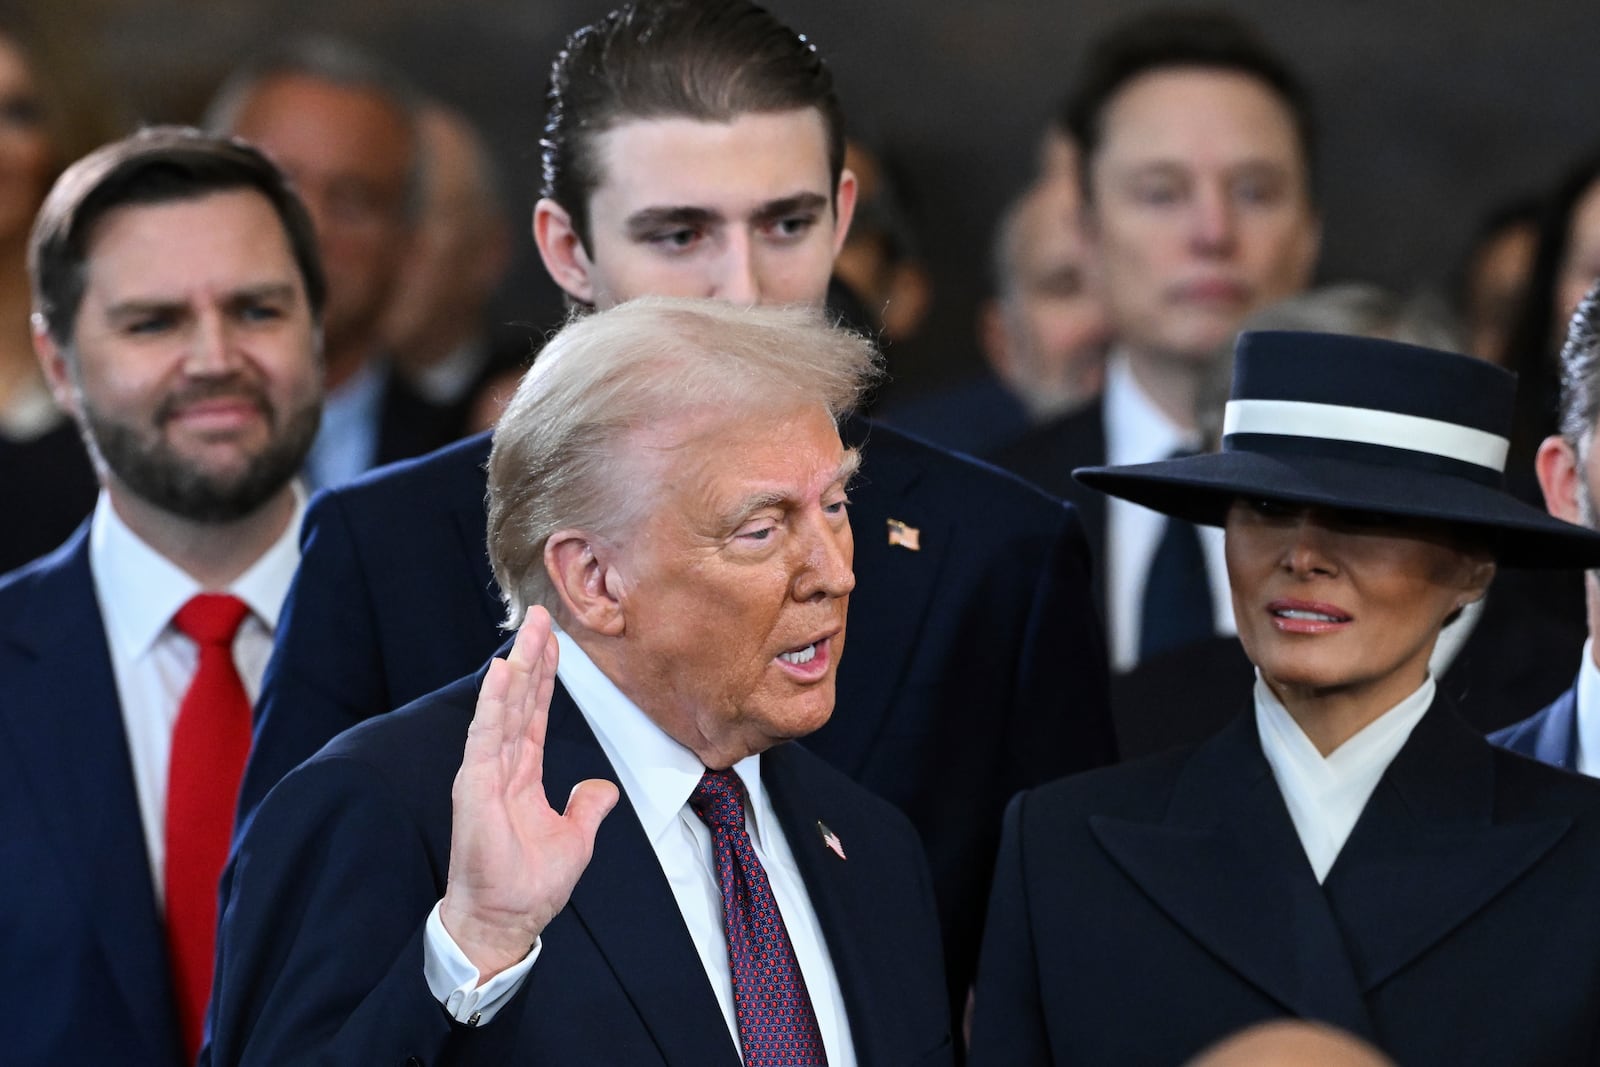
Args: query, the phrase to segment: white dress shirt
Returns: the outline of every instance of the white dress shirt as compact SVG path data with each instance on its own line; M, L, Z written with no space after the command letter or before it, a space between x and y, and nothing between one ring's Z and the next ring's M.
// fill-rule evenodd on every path
M1114 671L1130 670L1138 662L1144 590L1148 571L1168 521L1167 516L1113 496L1107 502L1105 565L1110 653ZM1197 435L1174 424L1140 387L1125 356L1113 350L1109 360L1102 403L1106 440L1106 456L1108 465L1124 465L1164 460L1179 450L1195 450L1198 446ZM1212 599L1215 632L1223 635L1236 633L1226 569L1221 527L1197 526L1206 563Z
M1577 756L1575 770L1579 773L1593 777L1600 777L1600 669L1594 658L1594 642L1592 636L1584 645L1576 688L1576 703L1575 712L1577 739Z
M374 466L378 450L383 398L390 371L385 361L369 360L338 386L327 391L324 397L320 426L304 465L305 474L312 487L317 489L334 487L348 483Z
M198 647L172 625L173 616L191 597L206 590L189 575L142 540L120 519L103 490L90 523L89 560L125 729L156 901L164 901L165 813L172 735L181 702L198 665ZM299 530L304 511L304 494L296 484L294 515L279 539L225 591L243 600L250 610L235 639L233 658L252 705L258 696L281 607L299 560Z
M1325 879L1385 771L1434 700L1436 686L1431 674L1419 689L1354 735L1324 758L1258 674L1254 691L1255 714L1261 744L1305 852L1319 883Z
M601 672L571 637L559 631L559 678L596 735L657 856L721 1009L735 1048L740 1048L722 904L710 831L687 803L706 769L697 757L659 728ZM734 765L747 793L746 828L772 887L815 1012L830 1067L852 1067L856 1062L849 1021L830 952L788 842L761 782L759 754ZM486 1023L515 992L542 948L539 943L521 963L475 990L478 974L443 928L437 904L428 919L424 966L431 991L458 1021Z

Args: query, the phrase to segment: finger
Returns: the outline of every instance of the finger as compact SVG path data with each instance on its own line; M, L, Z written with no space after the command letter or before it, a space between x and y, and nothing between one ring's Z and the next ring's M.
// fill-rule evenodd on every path
M619 801L618 787L612 782L602 779L588 779L578 783L570 794L564 816L581 830L586 843L591 849L600 823Z
M472 721L469 727L463 757L463 766L497 758L500 751L506 715L506 699L512 672L505 661L495 659L490 663L480 690Z

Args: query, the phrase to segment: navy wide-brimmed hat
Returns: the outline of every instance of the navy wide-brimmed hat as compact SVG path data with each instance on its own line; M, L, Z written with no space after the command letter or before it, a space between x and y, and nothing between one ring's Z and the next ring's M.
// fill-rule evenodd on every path
M1244 497L1434 521L1485 541L1501 564L1524 567L1591 567L1600 565L1600 534L1555 518L1506 493L1503 474L1513 416L1515 376L1477 359L1390 341L1330 334L1264 331L1240 334L1220 452L1145 464L1077 469L1074 477L1091 488L1201 524L1222 525L1232 501Z

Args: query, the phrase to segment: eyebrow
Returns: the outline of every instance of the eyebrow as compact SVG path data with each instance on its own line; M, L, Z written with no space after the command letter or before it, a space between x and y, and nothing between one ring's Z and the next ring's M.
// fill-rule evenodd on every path
M707 208L689 205L646 207L628 217L624 225L630 237L640 238L662 229L681 228L705 228L725 220L721 213ZM830 201L826 196L808 191L772 200L760 205L751 216L756 222L765 223L791 215L824 210Z
M752 515L764 509L772 507L784 507L792 503L793 499L789 494L777 490L755 494L745 499L727 514L727 525L730 529L738 527ZM860 468L861 456L857 449L847 450L829 485L847 485Z

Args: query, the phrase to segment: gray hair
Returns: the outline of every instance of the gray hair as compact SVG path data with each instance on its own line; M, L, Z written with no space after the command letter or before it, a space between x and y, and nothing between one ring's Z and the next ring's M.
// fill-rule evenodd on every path
M370 92L387 100L404 122L412 148L411 160L405 180L406 195L404 202L407 220L416 221L422 205L423 159L417 119L424 99L401 73L376 57L341 40L326 36L309 36L283 42L252 57L226 77L207 107L202 122L203 128L214 134L232 133L245 107L264 82L277 78L300 76L351 90Z
M1322 286L1274 303L1248 317L1239 331L1280 330L1340 334L1383 339L1448 351L1461 351L1464 340L1443 302L1403 297L1376 285L1352 282ZM1214 360L1196 398L1196 418L1204 447L1215 447L1220 441L1223 414L1231 389L1233 355L1231 338L1228 347Z
M1600 284L1590 289L1573 314L1560 355L1560 399L1559 430L1581 462L1585 461L1594 436L1596 422L1600 417Z
M636 460L639 433L677 419L718 415L727 421L820 404L836 422L854 407L878 373L878 356L870 341L842 327L830 326L815 307L741 308L719 302L647 296L601 312L577 315L549 341L519 386L496 427L488 467L488 550L507 610L506 627L518 625L529 606L539 604L556 613L560 603L544 562L545 543L557 531L576 528L606 544L616 544L655 504L655 482Z

